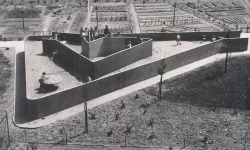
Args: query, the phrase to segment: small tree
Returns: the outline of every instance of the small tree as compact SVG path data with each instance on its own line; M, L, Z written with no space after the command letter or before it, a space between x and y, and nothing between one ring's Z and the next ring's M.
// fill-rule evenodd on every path
M160 67L158 71L158 74L161 76L159 85L159 89L158 100L161 100L162 96L162 76L166 67L164 64L164 59L162 59Z

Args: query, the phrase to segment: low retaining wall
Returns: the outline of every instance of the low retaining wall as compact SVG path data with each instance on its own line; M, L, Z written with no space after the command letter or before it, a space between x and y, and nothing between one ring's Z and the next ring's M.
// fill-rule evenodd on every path
M248 38L232 38L228 40L228 51L229 53L236 52L242 52L246 50L246 47L248 47ZM224 39L223 42L223 47L221 53L227 52L227 39Z
M179 34L181 36L181 40L186 41L201 41L203 35L205 35L207 39L207 40L211 40L213 35L215 35L216 38L219 39L219 37L227 37L227 31L223 31L221 32L189 32L171 33L165 33L167 32L161 33L138 33L126 34L122 34L122 36L130 37L134 37L139 36L142 38L149 38L154 40L155 41L167 41L176 40L176 36ZM240 37L240 31L230 31L231 37L234 38ZM100 36L102 36L101 34Z
M78 53L72 50L71 49L60 42L56 40L50 39L43 39L43 51L46 55L51 56L55 49L59 50L58 51L57 57L62 61L59 62L63 62L66 66L62 66L67 68L65 68L65 69L74 74L80 74L82 77L79 78L83 80L88 76L94 77L94 71L93 73L94 64L90 60ZM60 63L59 65L61 65Z
M103 95L125 87L158 75L158 71L160 67L162 60L158 60L132 69L127 71L121 72L112 76L109 76L105 78L98 79L80 86L57 93L49 96L34 100L27 99L28 110L27 111L30 119L37 119L60 111L84 102L85 100L89 100ZM222 46L226 39L224 39L199 47L193 49L164 59L164 63L166 66L165 73L172 70L194 62L210 56L214 55L218 53L222 50ZM239 47L240 51L247 50L248 41L245 39L234 39L234 46Z
M152 56L152 40L150 39L146 39L148 40L140 44L136 45L131 48L126 49L116 53L108 56L98 61L94 62L94 69L95 79L96 79L106 74L114 71L119 69L132 63L148 57Z
M81 41L82 47L82 54L90 59L92 59L98 57L105 57L107 56L115 53L125 49L125 37L121 38L100 38L90 42L89 43L86 39L82 38L82 43Z

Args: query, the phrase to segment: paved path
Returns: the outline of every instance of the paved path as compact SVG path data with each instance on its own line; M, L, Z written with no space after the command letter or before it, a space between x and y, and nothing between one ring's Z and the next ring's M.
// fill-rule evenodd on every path
M83 25L82 24L83 28L88 28L89 26L89 16L91 17L92 12L93 8L93 6L90 6L90 12L89 10L90 14L91 15L86 15L88 16L86 17ZM79 29L81 27L80 25ZM90 24L91 24L91 23L90 22Z
M132 21L133 19L132 23L133 29L133 33L140 33L140 29L138 17L137 12L135 10L134 4L130 4L130 11L132 15Z

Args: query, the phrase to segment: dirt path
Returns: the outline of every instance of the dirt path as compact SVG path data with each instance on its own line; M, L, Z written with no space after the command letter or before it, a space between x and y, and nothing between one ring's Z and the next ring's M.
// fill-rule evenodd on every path
M90 6L90 12L89 10L90 14L91 15L86 15L88 16L86 17L84 22L82 26L85 28L86 26L88 29L88 24L89 16L91 17L92 9L93 11L93 6ZM80 25L79 24L79 26L80 26Z
M50 20L51 18L49 14L48 15L44 17L44 23L43 21L44 26L42 30L43 31L48 31L50 24Z
M65 32L70 32L71 27L76 17L77 12L75 12L75 13L71 15L71 19L68 26L65 30Z
M132 20L133 20L132 24L133 28L133 33L140 33L140 30L138 18L137 14L135 10L134 4L130 4L130 11L132 15Z

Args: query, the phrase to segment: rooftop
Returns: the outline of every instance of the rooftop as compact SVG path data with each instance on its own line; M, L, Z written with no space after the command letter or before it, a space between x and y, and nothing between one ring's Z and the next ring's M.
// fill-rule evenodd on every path
M26 61L30 62L26 64L27 82L27 96L32 99L38 98L56 93L84 84L83 82L78 80L78 79L62 68L54 63L48 56L43 56L43 49L41 41L28 41L25 43L26 49ZM182 41L182 45L177 46L175 41L161 41L159 42L153 42L153 55L145 59L138 61L106 75L101 78L103 78L121 72L143 65L148 63L183 52L209 43L211 42L205 42L201 43L196 41L192 42ZM57 85L59 89L45 93L39 92L38 89L40 85L38 81L41 75L44 71L48 74L55 75L61 77L62 81ZM69 47L73 49L78 52L80 49L80 45L69 44L65 44Z

